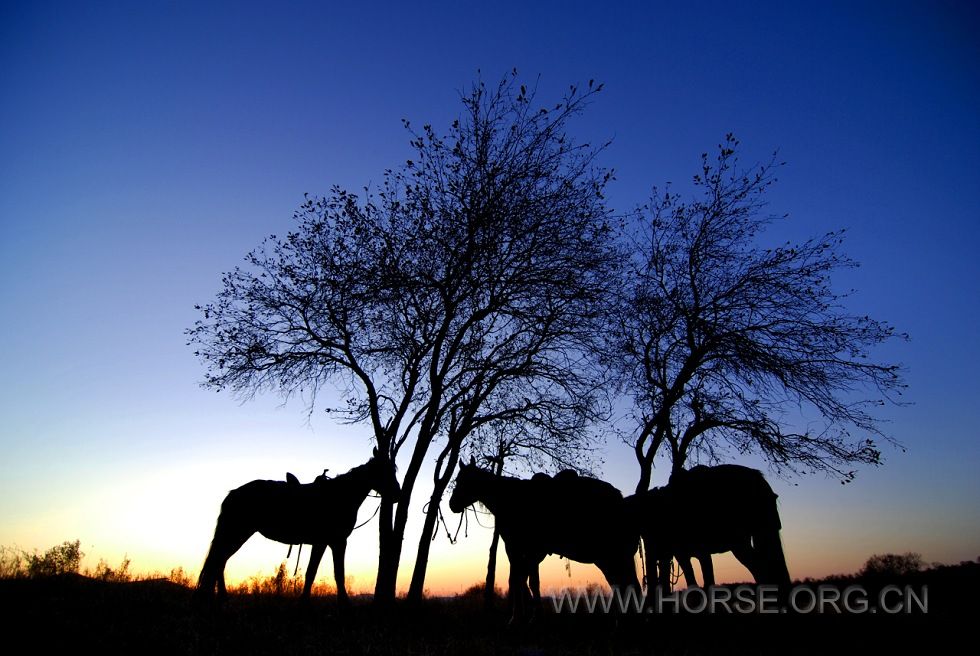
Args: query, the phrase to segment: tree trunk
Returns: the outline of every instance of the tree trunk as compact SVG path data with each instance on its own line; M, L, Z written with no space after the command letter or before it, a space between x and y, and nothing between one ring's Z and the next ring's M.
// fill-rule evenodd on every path
M485 607L489 610L493 607L496 596L495 589L495 575L499 537L499 530L496 525L495 521L494 529L488 557L487 573L485 585L484 596ZM498 476L502 476L504 460L507 454L502 444L497 455L494 472Z
M396 590L398 566L400 559L402 536L396 535L393 526L394 503L391 499L383 498L379 515L379 557L378 570L374 596L375 604L383 606L393 604Z
M684 466L686 462L686 452L681 451L676 453L674 457L672 466L671 475L684 471Z
M495 584L495 575L499 537L499 531L495 526L489 552L487 571L484 594L484 600L485 606L488 610L493 608L496 599Z
M642 458L638 458L640 469L640 476L635 491L637 493L644 492L650 489L652 478L652 473L654 460L659 444L651 445L650 450L644 454Z
M382 606L391 605L395 598L398 564L400 557L400 540L396 538L393 529L393 517L396 500L390 495L382 495L379 512L379 545L378 568L374 596L375 604ZM393 459L391 448L391 435L380 429L380 422L375 422L378 445L378 450Z
M421 602L424 594L424 581L426 576L428 559L434 534L438 527L439 503L445 488L443 485L441 489L437 487L430 498L418 547L417 555L407 599L410 602Z
M450 450L445 470L440 476L438 472L435 477L433 490L429 503L420 540L413 574L408 594L408 602L419 602L423 599L425 578L432 539L437 528L441 501L458 463L458 447Z
M387 542L379 544L379 568L375 591L375 603L379 605L391 604L396 596L397 578L411 498L417 478L431 439L420 434L417 439L413 455L401 484L401 491L395 508L393 521L391 521L390 508L386 514L383 502L382 509L382 519L379 537L384 540L387 536ZM385 535L387 526L391 526L389 535Z
M642 460L640 463L640 477L635 489L636 493L647 491L649 489L652 475L652 467Z
M652 440L645 453L637 449L636 455L638 463L640 467L640 476L635 491L637 493L644 492L649 489L652 481L652 473L654 461L657 453L660 449L664 439L664 434L662 430L657 430L652 437Z

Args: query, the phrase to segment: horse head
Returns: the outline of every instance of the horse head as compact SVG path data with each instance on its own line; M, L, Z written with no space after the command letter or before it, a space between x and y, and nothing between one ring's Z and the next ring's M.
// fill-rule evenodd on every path
M376 447L373 451L372 458L365 464L372 489L376 491L383 496L396 498L400 493L400 487L395 472L395 467L392 461L386 455L380 454Z
M449 502L450 508L453 512L460 513L467 507L477 502L480 492L480 480L491 473L481 469L475 464L475 460L471 457L470 464L462 463L455 481L454 489Z

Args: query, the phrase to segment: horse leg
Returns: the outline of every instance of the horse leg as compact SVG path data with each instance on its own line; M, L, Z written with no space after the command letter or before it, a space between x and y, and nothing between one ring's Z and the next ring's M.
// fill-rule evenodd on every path
M621 573L617 575L620 579L622 585L632 588L638 593L642 592L642 588L637 574L635 562L632 555L628 556L624 556L620 564L621 569Z
M526 620L527 606L529 594L528 585L529 571L526 564L526 559L522 556L511 560L509 580L509 598L512 609L511 625Z
M508 578L508 591L507 595L508 603L511 613L510 624L514 624L523 620L525 601L528 594L528 584L529 572L526 566L526 557L510 544L505 537L504 546L510 566Z
M641 556L645 570L645 579L641 582L645 587L647 594L652 593L653 588L659 584L659 579L657 567L657 561L650 541L641 535Z
M671 556L665 556L656 560L656 567L654 571L657 573L658 584L661 590L665 593L670 592L671 586L671 566L673 559Z
M689 588L690 587L697 587L698 583L695 576L690 556L686 555L682 556L678 555L677 560L684 574L685 580Z
M646 589L648 594L652 594L655 587L659 587L662 592L669 592L670 588L670 558L664 556L658 552L656 542L648 536L642 536L643 543L644 555L646 562Z
M342 607L346 607L350 605L350 600L346 589L345 574L345 562L346 540L341 540L331 546L334 565L334 571L338 603Z
M532 604L531 614L533 618L540 613L541 605L540 576L539 574L540 560L535 564L532 559L529 569L529 580Z
M326 548L326 544L321 543L311 545L311 552L305 577L304 587L302 597L305 600L309 600L316 575L321 559Z
M640 601L639 585L633 560L630 558L605 561L595 563L606 579L618 604L616 608L621 612L627 612L632 602L630 598L635 596L637 605Z
M707 553L698 554L697 557L701 567L704 587L706 588L715 585L715 581L711 554L706 552Z

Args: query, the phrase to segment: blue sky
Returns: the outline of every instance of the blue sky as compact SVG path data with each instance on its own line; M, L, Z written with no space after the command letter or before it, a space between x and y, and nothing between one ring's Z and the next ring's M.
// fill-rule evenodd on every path
M569 84L600 80L606 89L572 129L583 140L613 138L601 161L617 170L609 201L621 211L645 201L653 184L687 185L702 151L710 151L728 131L739 135L749 162L776 150L788 163L770 197L772 211L792 216L772 237L797 238L847 227L846 251L863 265L837 280L841 289L854 287L853 309L889 321L913 339L882 348L881 357L907 364L910 407L884 410L906 452L885 448L886 465L845 486L823 477L773 482L781 496L789 565L816 574L856 568L871 552L918 550L929 560L956 560L980 556L980 451L975 417L980 229L980 10L970 3L698 3L619 3L370 3L341 7L328 3L76 3L10 2L0 7L0 413L0 543L38 549L78 536L87 552L113 559L124 553L144 567L199 566L223 492L253 477L281 477L287 468L307 479L325 466L339 472L367 458L368 430L334 425L323 415L268 396L248 403L197 388L203 372L182 333L197 318L192 306L215 295L222 275L268 234L286 230L304 194L374 183L411 154L400 118L444 127L459 110L458 96L478 75L493 81L515 67L550 100ZM637 475L626 448L608 443L604 476L626 491ZM478 539L437 549L435 572L481 557L485 544ZM242 555L242 575L279 563L279 550Z

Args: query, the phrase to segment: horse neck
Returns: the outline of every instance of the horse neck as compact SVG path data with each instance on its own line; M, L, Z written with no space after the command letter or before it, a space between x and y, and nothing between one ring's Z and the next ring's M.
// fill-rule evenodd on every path
M329 481L335 489L339 488L346 492L348 496L356 501L358 505L367 497L373 487L366 464L354 468L344 474L340 475Z
M511 483L516 480L500 476L487 476L479 483L478 496L478 500L492 513L496 515L501 512L506 512L511 506L512 494L510 493L513 486Z

